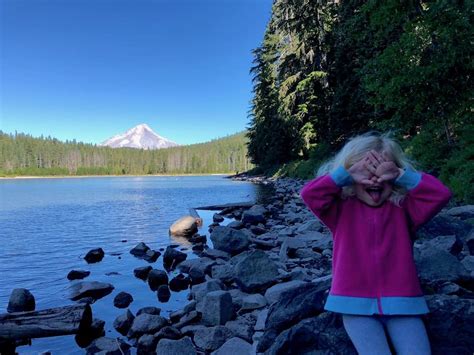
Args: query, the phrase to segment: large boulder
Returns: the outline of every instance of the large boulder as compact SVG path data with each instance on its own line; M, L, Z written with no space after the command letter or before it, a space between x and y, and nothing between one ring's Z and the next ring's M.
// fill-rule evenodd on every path
M90 297L95 300L102 298L109 294L114 290L114 286L108 283L93 281L91 282L83 281L75 284L71 286L70 291L70 299L76 301L83 298Z
M232 255L235 255L247 249L250 243L248 234L241 230L237 230L226 226L216 226L212 231L210 237L213 244L214 248L228 253Z
M264 291L267 288L275 283L279 275L277 266L273 260L264 252L260 250L254 250L247 254L234 266L235 276L235 281L242 290L246 292L252 293Z
M454 236L450 237L446 235L446 242L443 242L441 237L431 241L415 242L414 254L414 258L419 275L422 283L430 283L442 281L457 281L463 279L468 278L469 274L463 264L459 261L457 257L452 254L452 249L456 240Z
M188 215L180 218L171 225L169 229L169 234L173 236L184 237L190 237L195 234L198 230L198 225L196 219L192 216Z
M325 285L320 285L310 282L300 286L289 289L280 296L279 300L270 306L265 325L265 331L258 345L257 351L262 352L269 348L280 332L290 327L305 318L316 316L324 311L324 305L327 295L327 289Z
M474 299L461 298L456 296L446 295L425 295L430 312L426 316L426 322L428 335L431 343L432 349L437 351L433 354L446 354L450 355L461 354L474 354Z
M337 315L326 312L316 317L307 318L302 320L290 328L281 332L271 345L269 349L265 351L265 355L287 354L288 355L311 354L330 354L357 355L357 352L341 323L336 320Z

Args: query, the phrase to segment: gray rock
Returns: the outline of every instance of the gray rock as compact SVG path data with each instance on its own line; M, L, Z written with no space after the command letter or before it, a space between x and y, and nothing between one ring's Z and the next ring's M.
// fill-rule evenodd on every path
M242 306L240 310L241 311L249 311L261 308L266 306L267 304L267 299L263 296L260 294L251 294L251 295L244 297L242 301Z
M213 216L213 222L217 222L219 223L224 221L224 217L221 215L217 213L216 212Z
M137 315L137 316L145 313L147 314L156 315L160 315L161 311L161 309L157 307L151 306L147 306L149 307L144 307L138 310Z
M330 273L329 275L318 277L312 280L313 283L320 285L325 288L328 289L330 288L332 280L332 276Z
M148 334L144 334L138 339L137 346L137 354L148 354L153 353L156 348L158 341L159 340L155 339L154 335Z
M89 355L95 354L106 355L126 355L130 354L130 345L126 344L124 341L119 338L115 339L115 338L102 337L93 341L86 349L86 354Z
M159 251L151 250L151 249L147 251L143 257L144 260L150 263L154 263L158 259L161 254Z
M134 276L142 280L147 280L148 275L152 268L151 266L147 266L143 267L139 267L135 269L134 270Z
M252 345L245 341L237 337L233 337L226 341L220 348L215 351L210 354L212 355L252 355Z
M216 262L210 258L204 257L200 257L202 258L189 259L184 261L180 263L177 267L181 272L188 273L192 268L201 270L204 273L209 273L211 269L212 265L216 265Z
M148 282L150 289L154 291L157 290L159 286L163 285L167 285L169 280L166 271L162 270L154 269L149 272L148 277Z
M265 324L268 314L269 309L267 308L265 308L258 313L257 319L254 330L257 331L263 331L265 328Z
M342 325L336 326L336 315L326 312L316 317L313 317L302 320L290 328L280 333L277 338L273 341L269 349L264 353L269 355L284 354L294 355L305 354L332 354L357 355L357 352ZM316 348L319 352L314 352Z
M234 314L231 294L229 292L220 290L210 292L205 296L203 300L202 315L202 320L203 324L208 325L222 325L233 318Z
M248 234L241 230L237 230L226 226L216 226L212 231L210 237L212 241L214 248L228 253L232 255L235 255L247 249L250 243Z
M87 263L95 263L99 262L103 259L104 255L104 252L102 248L91 249L85 256L84 259L85 259Z
M157 294L158 300L161 302L167 302L171 296L171 293L169 287L166 285L161 285L158 287Z
M425 243L424 247L418 248L415 247L414 257L418 273L422 283L429 283L437 281L451 281L455 282L465 277L469 277L469 273L454 255L444 250L436 248L428 247L427 248Z
M163 262L166 268L173 268L183 261L187 259L187 254L179 251L169 246L168 246L165 251L163 258Z
M231 256L230 254L221 250L210 248L203 250L202 255L204 257L208 257L208 258L216 260L217 259L229 260Z
M263 206L259 205L254 205L249 209L242 214L242 223L245 224L249 223L255 225L259 223L265 223L266 220L265 215L267 211Z
M185 337L179 340L163 339L159 340L156 350L156 354L171 355L198 355L194 347L190 338L189 337Z
M244 228L244 224L240 221L233 221L229 223L228 222L227 226L234 229L240 229Z
M70 287L70 299L75 301L83 298L90 297L96 300L106 296L112 292L114 288L114 286L108 283L93 281L91 282L83 281L75 284Z
M243 291L253 293L262 291L274 284L279 275L277 266L268 256L264 251L256 250L251 252L235 265L234 272L235 270L235 281L237 284Z
M125 313L119 316L114 320L113 327L121 334L125 336L127 334L131 327L135 318L132 313L128 309Z
M35 298L29 290L22 288L18 288L13 290L10 296L9 301L7 308L7 312L11 313L15 312L19 312L34 311L35 309Z
M299 226L297 227L296 232L297 233L317 232L321 232L322 230L322 226L321 222L315 219L313 219L303 223Z
M193 285L191 291L191 295L197 302L201 302L205 295L213 291L221 290L223 289L223 285L220 281L216 280L210 280L208 281L197 285Z
M131 254L137 257L144 257L146 254L150 249L145 243L141 242L138 244L133 248L130 251Z
M115 296L114 301L114 306L118 308L127 308L133 301L133 296L126 292L121 292Z
M470 273L472 279L474 276L474 255L468 255L461 260L461 263L468 272Z
M182 333L176 327L172 326L165 326L157 332L154 336L157 341L161 339L169 339L176 340L181 338L182 337Z
M249 296L250 294L244 292L239 289L232 289L228 291L231 295L233 304L234 304L234 310L238 311L243 305L243 301L245 297Z
M72 270L68 273L67 278L67 279L73 281L71 280L83 279L90 275L90 273L89 271L79 270Z
M253 329L256 321L253 317L244 317L242 316L234 320L229 321L225 323L226 328L232 331L234 335L243 339L249 342L252 342Z
M265 297L267 300L269 305L277 301L281 295L283 293L286 291L295 287L298 287L306 282L303 281L295 280L296 281L291 281L278 284L275 285L267 289L265 293Z
M190 237L196 233L197 233L198 229L197 220L192 216L188 215L180 218L171 225L169 229L169 234L174 236L185 237Z
M426 316L426 326L432 349L436 349L436 354L472 354L474 350L474 314L474 299L461 298L457 296L445 295L425 295L430 312Z
M181 329L183 327L200 319L199 313L195 310L192 311L182 317L181 318L178 323L174 324L177 329Z
M128 337L139 337L144 334L152 334L159 331L163 327L168 325L168 321L164 318L160 316L148 314L144 313L139 315L135 318L131 327L128 333Z
M204 328L206 329L199 329L195 332L194 337L194 341L196 346L206 351L213 351L217 349L222 346L225 342L233 336L233 332L224 326L220 325L219 326Z
M228 263L225 264L212 266L211 271L211 276L215 279L217 279L225 283L232 283L234 279L234 269L232 265Z
M450 209L446 211L446 214L453 217L458 217L462 219L466 219L474 217L474 205L465 205L463 206L455 207Z

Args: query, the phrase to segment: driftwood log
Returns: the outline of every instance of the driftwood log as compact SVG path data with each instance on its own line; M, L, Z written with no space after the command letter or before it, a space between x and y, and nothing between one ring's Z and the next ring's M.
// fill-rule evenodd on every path
M248 202L242 202L230 203L215 205L203 206L193 208L196 210L221 210L229 208L235 209L238 208L248 208L252 207L255 203L250 201Z
M90 327L92 322L92 313L90 305L86 304L78 304L69 306L47 309L39 311L9 313L7 314L0 314L0 344L17 340L66 335L75 334Z

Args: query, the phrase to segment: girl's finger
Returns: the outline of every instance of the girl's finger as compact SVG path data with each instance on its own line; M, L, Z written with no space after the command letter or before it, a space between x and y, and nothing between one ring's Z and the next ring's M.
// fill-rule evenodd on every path
M372 152L369 152L368 156L370 161L375 167L379 165L378 161L377 160L373 154Z
M384 161L383 160L380 154L381 153L376 152L378 151L373 150L371 151L377 162L380 164Z
M375 174L376 170L376 169L371 162L366 162L364 165L368 171L369 170L371 173Z

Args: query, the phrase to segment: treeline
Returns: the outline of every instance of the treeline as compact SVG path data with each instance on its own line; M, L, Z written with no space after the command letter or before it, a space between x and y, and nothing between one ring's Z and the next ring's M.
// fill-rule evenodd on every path
M403 0L333 1L274 0L272 15L260 47L254 50L254 93L250 124L248 128L249 154L253 163L264 169L288 163L301 175L312 176L315 167L337 150L352 136L372 129L380 131L393 130L406 151L420 163L420 168L436 175L451 187L459 200L474 202L474 187L473 68L473 31L474 1L407 1Z
M220 173L233 173L250 169L254 167L247 157L247 151L246 144L248 140L244 132L238 133L204 143L195 144L156 150L142 150L130 148L114 148L104 147L72 141L62 142L54 138L48 137L35 138L26 134L7 134L0 131L0 175L7 176L17 176L26 175L33 176L56 175L120 175L135 174L139 175L154 174Z

